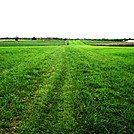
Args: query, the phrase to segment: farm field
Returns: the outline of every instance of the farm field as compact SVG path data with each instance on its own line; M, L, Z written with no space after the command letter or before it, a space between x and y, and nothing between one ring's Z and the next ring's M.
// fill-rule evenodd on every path
M54 40L21 40L17 41L11 40L7 41L9 40L5 41L7 40L4 41L1 41L0 39L0 46L57 46L64 45L64 40L56 40L52 39Z
M116 134L134 134L134 47L118 47L92 46L88 45L84 42L79 40L70 40L69 45L65 45L64 41L56 40L58 41L45 43L42 41L34 41L36 43L32 46L27 45L27 42L19 43L24 45L20 46L16 45L12 42L8 42L6 46L0 45L0 120L0 133L5 134L15 133L32 134L42 134L46 133L51 134L57 134L61 133L65 134L69 133L78 134ZM44 47L37 44L47 44ZM33 41L30 42L29 40L29 44L32 45Z
M121 41L115 41L105 40L107 41L99 40L81 40L82 42L88 45L97 46L130 46L130 47L134 46L134 42L127 42L123 41L125 42Z

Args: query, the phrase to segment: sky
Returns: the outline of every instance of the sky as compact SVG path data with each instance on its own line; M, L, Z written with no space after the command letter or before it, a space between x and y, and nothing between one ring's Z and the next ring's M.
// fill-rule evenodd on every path
M17 37L15 36L22 37L48 37L71 38L134 38L134 0L0 0L0 37Z

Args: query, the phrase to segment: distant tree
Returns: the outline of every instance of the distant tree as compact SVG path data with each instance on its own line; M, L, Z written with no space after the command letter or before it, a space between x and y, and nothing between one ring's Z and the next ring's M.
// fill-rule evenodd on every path
M32 39L33 40L37 40L34 36Z

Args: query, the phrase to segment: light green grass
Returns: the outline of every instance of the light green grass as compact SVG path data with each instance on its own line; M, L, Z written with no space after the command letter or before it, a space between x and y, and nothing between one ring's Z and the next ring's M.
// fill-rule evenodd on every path
M30 46L14 47L0 47L0 70L1 72L0 77L1 81L0 85L0 109L1 107L0 121L1 133L24 133L31 134L58 133L65 133L84 134L82 133L98 134L133 133L134 129L133 125L134 123L134 84L134 48L122 47L95 47L86 45L82 42L73 40L74 41L69 41L69 45L53 46Z
M113 41L107 40L109 41L97 40L81 40L82 42L88 45L99 46L132 46L130 47L134 46L134 42L130 42L120 41Z

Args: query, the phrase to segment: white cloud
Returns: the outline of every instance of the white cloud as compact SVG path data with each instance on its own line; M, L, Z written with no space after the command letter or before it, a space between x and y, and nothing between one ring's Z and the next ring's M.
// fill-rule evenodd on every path
M49 37L47 36L55 37L59 37L86 38L123 38L134 37L134 19L132 18L134 11L134 4L133 0L11 0L0 0L0 37L5 36L14 36L25 37L40 36Z

